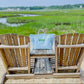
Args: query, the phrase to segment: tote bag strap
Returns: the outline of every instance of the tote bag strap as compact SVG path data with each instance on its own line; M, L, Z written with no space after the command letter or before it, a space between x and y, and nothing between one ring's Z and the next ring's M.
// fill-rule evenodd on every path
M41 31L42 32L45 34L45 30L43 29L39 29L38 31L38 35Z

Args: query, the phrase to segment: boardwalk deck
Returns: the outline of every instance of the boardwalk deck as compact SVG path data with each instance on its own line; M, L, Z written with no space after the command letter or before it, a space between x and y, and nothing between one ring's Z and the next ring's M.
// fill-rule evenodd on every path
M47 58L37 58L37 62L36 62L34 74L47 74L50 73L48 74L52 73L52 69L50 63L49 64L49 59Z

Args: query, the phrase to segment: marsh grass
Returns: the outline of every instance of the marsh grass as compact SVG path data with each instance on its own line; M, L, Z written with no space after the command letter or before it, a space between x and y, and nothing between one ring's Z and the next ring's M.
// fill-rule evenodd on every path
M35 34L37 33L39 29L44 29L48 32L45 33L53 33L58 35L66 33L73 33L75 32L84 33L84 9L80 10L67 10L51 11L28 11L12 12L0 12L1 13L0 17L4 16L6 17L7 15L7 22L12 23L24 23L24 25L19 26L15 27L11 27L6 25L0 24L0 34L9 33L13 33L26 35ZM22 14L20 13L25 14L36 14L41 16L37 16L21 17L15 17L15 16L11 17L9 17L16 14L16 16L18 16L18 14ZM67 13L64 12L67 11Z

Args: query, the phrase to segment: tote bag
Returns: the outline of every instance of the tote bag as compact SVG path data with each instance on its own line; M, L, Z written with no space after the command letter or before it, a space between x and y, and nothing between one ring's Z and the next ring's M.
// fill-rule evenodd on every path
M30 40L32 44L34 50L35 49L52 49L53 42L55 37L55 34L31 34L30 36Z
M32 44L34 50L35 49L52 49L52 47L55 36L54 34L39 34L35 35L30 35L30 40Z

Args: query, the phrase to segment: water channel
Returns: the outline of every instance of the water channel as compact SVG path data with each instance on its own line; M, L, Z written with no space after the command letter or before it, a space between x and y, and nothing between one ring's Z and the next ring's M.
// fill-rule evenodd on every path
M13 23L9 23L7 22L7 18L0 18L0 23L4 24L8 26L13 26L11 27L23 25L23 23L19 23L17 24ZM19 17L24 16L24 17L31 16L38 16L40 15L30 14L17 14L21 16Z

